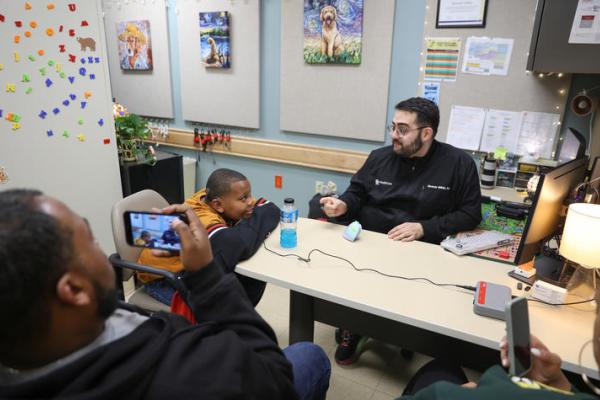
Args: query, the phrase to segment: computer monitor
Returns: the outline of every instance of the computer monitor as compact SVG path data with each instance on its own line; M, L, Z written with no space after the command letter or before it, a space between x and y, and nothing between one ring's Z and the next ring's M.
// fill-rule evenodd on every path
M558 162L562 164L572 160L581 158L585 156L586 146L586 141L584 136L579 132L573 128L569 127L563 138L557 158Z
M583 181L587 168L587 157L583 157L568 162L540 176L540 178L530 211L528 220L524 230L514 262L518 265L529 261L540 252L543 241L550 237L559 227L561 219L561 211L565 200L577 184Z

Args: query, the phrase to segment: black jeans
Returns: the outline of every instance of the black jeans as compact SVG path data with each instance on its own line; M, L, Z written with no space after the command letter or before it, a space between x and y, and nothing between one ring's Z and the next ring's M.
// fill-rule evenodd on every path
M444 381L461 385L468 382L468 380L462 369L457 365L450 361L442 359L434 359L419 370L407 385L402 395L414 395L420 390L436 382Z

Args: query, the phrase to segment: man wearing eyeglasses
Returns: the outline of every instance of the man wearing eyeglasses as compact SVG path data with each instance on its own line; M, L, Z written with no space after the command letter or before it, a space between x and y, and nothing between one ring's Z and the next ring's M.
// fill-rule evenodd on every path
M475 228L481 220L481 195L477 167L472 158L463 151L452 146L435 140L439 122L439 110L435 102L422 98L416 97L402 101L396 105L392 123L389 129L393 145L373 150L359 171L352 177L350 187L338 198L325 196L320 201L326 215L341 222L359 221L364 229L386 233L391 240L406 242L417 240L439 244L446 236ZM334 359L341 364L350 364L357 360L364 338L342 329L341 335L336 335L340 342Z

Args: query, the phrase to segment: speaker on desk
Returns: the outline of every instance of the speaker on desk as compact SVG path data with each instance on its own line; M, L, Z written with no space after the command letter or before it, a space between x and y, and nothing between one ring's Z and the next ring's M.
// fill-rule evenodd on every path
M492 189L495 187L495 183L497 163L496 159L493 157L493 153L489 153L491 154L486 155L483 163L483 168L480 177L481 188Z

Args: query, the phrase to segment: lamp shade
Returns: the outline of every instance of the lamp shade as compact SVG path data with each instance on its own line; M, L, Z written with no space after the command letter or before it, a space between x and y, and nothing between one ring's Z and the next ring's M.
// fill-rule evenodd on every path
M560 254L567 259L588 268L600 268L600 205L580 203L570 204L568 211L560 246Z

